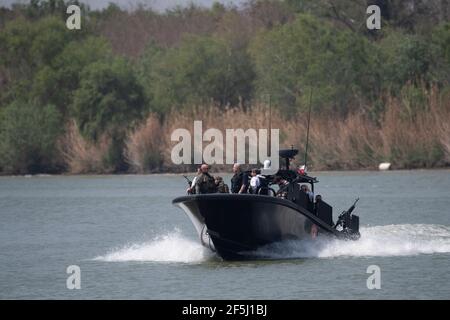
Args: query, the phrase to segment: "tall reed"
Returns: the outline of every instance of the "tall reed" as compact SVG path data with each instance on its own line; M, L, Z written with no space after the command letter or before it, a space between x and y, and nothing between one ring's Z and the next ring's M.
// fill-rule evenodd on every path
M67 167L67 172L75 174L100 173L110 173L114 170L106 165L105 159L111 144L111 139L105 135L102 136L96 144L88 141L81 135L79 130L75 121L71 120L67 125L64 136L58 141L58 149Z
M310 135L309 169L317 170L376 169L379 163L387 161L392 163L392 167L400 169L441 167L450 166L450 94L440 92L435 88L422 90L426 101L419 107L412 108L410 99L406 96L394 98L389 96L377 123L363 112L356 112L343 117L312 113ZM194 136L193 125L195 120L202 120L203 132L209 128L219 129L225 137L225 129L267 129L269 125L269 108L262 104L256 104L249 108L226 108L221 110L214 106L200 106L171 112L165 115L164 121L152 113L138 128L129 132L125 141L124 155L131 172L143 173L148 172L175 172L195 170L196 165L174 165L171 160L171 151L176 142L169 140L174 129L185 128ZM104 137L96 144L88 143L78 132L75 123L70 122L60 149L71 173L109 172L102 161L109 147L110 139ZM271 127L280 129L280 147L288 148L292 145L300 149L300 155L295 162L297 166L303 164L303 152L306 137L307 115L302 112L287 118L274 107L271 114ZM214 171L230 170L230 165L213 165ZM203 148L209 143L204 141Z

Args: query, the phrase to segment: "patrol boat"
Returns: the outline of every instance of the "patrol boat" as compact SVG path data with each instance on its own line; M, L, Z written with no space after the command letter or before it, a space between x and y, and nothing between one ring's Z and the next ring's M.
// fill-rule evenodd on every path
M202 245L212 250L225 260L242 260L271 258L253 254L261 247L286 240L308 240L320 237L332 237L341 239L356 240L360 237L359 228L359 217L353 214L357 200L348 210L342 212L334 224L332 207L323 200L312 201L309 195L300 189L300 183L309 184L314 195L314 185L318 182L317 178L309 176L302 170L293 170L289 168L291 159L298 154L298 150L294 149L279 150L279 156L285 160L286 167L280 170L273 176L266 176L265 182L257 194L226 194L220 193L191 195L179 197L173 200L173 204L183 209L194 225ZM281 177L286 183L277 191L271 188L275 181Z

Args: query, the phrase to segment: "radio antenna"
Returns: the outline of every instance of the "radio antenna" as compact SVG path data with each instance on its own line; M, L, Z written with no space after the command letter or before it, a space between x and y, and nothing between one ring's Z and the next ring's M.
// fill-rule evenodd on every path
M268 134L269 138L269 143L268 156L271 157L271 129L272 125L271 121L272 111L271 96L269 93L269 130Z
M310 123L311 113L312 99L312 95L313 91L311 87L310 91L309 108L308 114L307 131L306 143L305 150L305 156L304 160L305 172L307 171L307 160L309 141L309 137Z

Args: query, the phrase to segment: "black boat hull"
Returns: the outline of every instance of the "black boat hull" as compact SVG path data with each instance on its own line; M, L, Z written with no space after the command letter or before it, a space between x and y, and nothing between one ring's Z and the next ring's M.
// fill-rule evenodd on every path
M225 260L242 260L256 257L248 253L270 244L286 240L294 240L313 239L319 236L346 237L341 232L337 231L304 208L297 205L291 201L274 197L248 194L243 195L235 194L203 194L180 197L173 200L174 204L180 206L187 214L196 228L202 244L214 251Z

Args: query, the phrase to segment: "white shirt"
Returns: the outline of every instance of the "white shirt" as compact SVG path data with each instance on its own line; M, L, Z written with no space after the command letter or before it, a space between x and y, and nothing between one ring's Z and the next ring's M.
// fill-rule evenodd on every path
M197 176L195 176L192 181L191 188L195 186L197 178Z
M260 180L258 176L255 176L251 178L250 182L250 186L255 189L256 188L260 186Z

